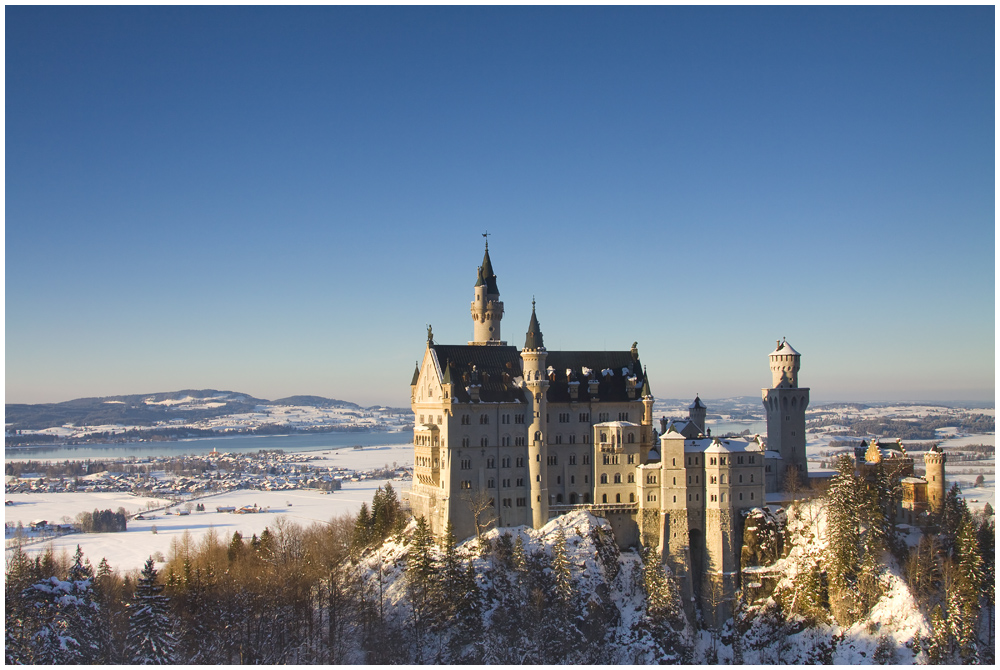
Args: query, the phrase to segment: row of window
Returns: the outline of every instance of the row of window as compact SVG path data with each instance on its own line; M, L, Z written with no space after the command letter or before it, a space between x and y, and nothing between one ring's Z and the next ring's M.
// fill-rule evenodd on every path
M602 454L603 465L620 465L620 454ZM635 464L636 454L627 454L627 464L633 465Z
M526 498L522 497L523 498L516 498L516 507L526 507ZM506 508L512 507L512 498L503 498L502 501L502 506Z
M635 493L629 493L629 501L627 502L634 503L635 501ZM608 494L602 494L602 503L609 503ZM615 494L615 503L622 503L621 494Z
M523 436L516 436L512 439L510 435L505 435L500 438L500 446L525 446L527 439ZM432 443L419 435L415 440L416 445L438 446L438 440L435 436ZM471 439L467 436L462 438L461 442L462 448L467 448L471 446ZM489 447L489 439L486 435L480 438L480 447ZM563 435L556 435L550 444L563 444ZM569 435L569 444L576 444L576 435ZM583 443L588 445L589 441L588 436L583 435Z
M614 443L621 444L622 442L621 435L611 434L611 442ZM608 443L608 434L602 431L600 434L600 439L601 443ZM627 435L626 443L635 443L635 435L630 432Z
M609 484L608 474L603 472L600 477L600 484ZM613 483L618 484L622 483L622 475L619 473L615 473L613 479ZM627 476L627 483L634 483L635 479L634 474L630 473Z
M715 484L719 483L717 476L710 476L710 484ZM721 475L721 484L727 484L727 476L724 474ZM738 483L744 483L744 475L740 474L738 477ZM755 479L753 474L749 474L750 480L749 478L750 483L754 483Z
M508 478L503 478L500 485L504 488L511 488L511 482L516 481L515 487L524 487L524 478L518 478L514 479ZM491 477L487 479L487 488L496 488L496 479ZM570 475L569 482L572 486L576 484L575 476ZM561 476L556 476L556 485L562 485L562 480ZM589 484L589 475L584 475L583 480L583 484ZM536 476L537 481L541 476Z
M719 457L709 457L709 465L727 465L726 457L721 456ZM744 464L744 455L737 455L737 464L740 465ZM755 464L755 455L748 455L749 464Z
M718 495L713 493L710 497L710 502L718 502ZM721 502L726 502L726 494L722 492L721 497ZM755 499L754 492L750 492L749 497L750 501ZM739 499L740 501L744 500L744 495L741 491L739 494Z

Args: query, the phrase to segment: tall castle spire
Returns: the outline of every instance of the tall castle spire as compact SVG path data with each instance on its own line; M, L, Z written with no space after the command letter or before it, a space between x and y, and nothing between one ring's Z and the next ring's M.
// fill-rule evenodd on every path
M533 300L533 309L526 337L525 346L521 353L524 384L530 398L531 422L528 432L528 455L530 499L533 527L539 529L549 520L549 503L547 466L548 460L546 431L547 427L547 393L549 382L546 365L547 353L543 345L542 335L536 314Z
M503 304L499 299L499 293L495 275L489 253L487 241L482 264L477 271L477 278L474 290L474 299L471 304L471 312L474 330L474 338L469 345L503 345L507 343L501 341L500 323L503 315Z
M533 298L532 305L532 313L525 341L524 349L529 350L536 350L543 347L543 338L537 318L535 310L535 302Z

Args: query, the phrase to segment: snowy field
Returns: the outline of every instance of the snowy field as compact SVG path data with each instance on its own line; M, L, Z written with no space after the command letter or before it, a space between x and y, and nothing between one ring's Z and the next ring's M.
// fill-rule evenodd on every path
M139 569L150 555L159 552L168 557L172 540L189 531L195 541L211 529L228 538L237 530L247 537L274 526L279 518L304 526L317 522L326 522L344 514L355 515L363 503L371 504L375 490L390 480L365 479L360 481L344 481L342 490L328 494L310 490L274 491L240 490L199 498L207 510L183 516L155 511L152 519L130 521L126 533L71 534L42 543L31 543L25 548L30 552L44 551L50 545L58 552L65 548L71 555L78 543L94 566L105 556L113 567L123 570ZM129 514L144 511L148 501L162 506L163 499L135 497L127 493L25 493L5 495L6 499L16 504L5 507L5 521L15 524L19 521L25 526L38 519L44 519L52 523L63 523L65 518L73 520L80 512L124 507ZM304 464L345 467L361 472L389 465L413 465L413 448L407 444L302 453ZM235 515L216 512L216 507L255 505L270 510L265 513ZM399 495L410 488L410 481L391 481ZM183 504L173 508L182 510Z
M50 545L58 552L64 549L72 554L78 543L94 566L105 556L111 565L120 570L140 569L147 558L158 551L168 557L172 540L188 531L196 541L211 528L221 536L230 538L235 530L249 538L253 534L259 535L265 527L273 527L279 518L304 526L317 522L326 522L344 514L355 515L363 503L370 503L377 487L389 480L367 480L359 482L345 482L343 490L327 494L316 491L297 490L276 492L247 490L229 492L200 499L206 506L206 512L193 512L187 516L154 512L151 519L129 521L128 530L122 533L76 533L60 537L47 542L30 544L25 549L30 552L44 551ZM82 493L53 493L49 494L12 494L6 497L16 503L12 506L5 506L5 521L12 522L20 521L25 525L36 519L59 520L65 515L73 516L82 511L91 511L95 508L115 510L120 504L130 511L144 509L145 499L122 494ZM270 511L251 514L218 513L214 510L219 506L251 506L255 504ZM411 482L391 481L397 493L408 490ZM183 504L172 509L182 509Z

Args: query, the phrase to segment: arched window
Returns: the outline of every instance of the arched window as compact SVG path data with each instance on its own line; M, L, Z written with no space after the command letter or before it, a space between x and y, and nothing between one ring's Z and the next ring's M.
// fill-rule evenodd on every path
M628 435L628 443L634 443L634 434L630 433Z
M614 483L616 484L620 484L621 482L621 474L619 473L615 473L614 478Z
M629 502L635 502L635 495L634 493L630 493L629 496Z
M600 483L603 484L607 484L608 482L608 478L606 473L602 473L600 479Z
M607 503L607 494L603 494L602 497L602 503Z
M628 474L628 475L627 479L628 483L634 483L635 479L634 474Z
M584 493L583 496L583 503L585 504L589 504L590 502L590 497L589 493Z
M563 502L563 496L561 493L556 495L556 502L560 504Z
M616 494L616 503L620 503L621 501L621 494Z
M576 493L574 492L570 494L569 499L570 504L577 504L578 497Z

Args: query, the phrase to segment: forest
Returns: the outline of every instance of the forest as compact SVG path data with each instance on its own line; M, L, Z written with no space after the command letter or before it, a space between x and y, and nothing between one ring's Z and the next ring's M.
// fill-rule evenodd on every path
M900 541L895 519L897 486L882 473L859 479L845 460L826 496L788 509L790 519L818 515L798 530L770 529L785 536L775 564L786 574L764 594L745 587L734 602L720 603L732 615L721 628L699 613L690 621L681 605L677 583L654 551L637 547L619 550L605 521L578 511L551 521L542 532L523 528L495 529L459 544L451 533L435 541L423 519L410 519L388 483L358 514L304 527L280 521L259 535L222 537L210 530L197 541L187 535L175 542L165 563L148 562L142 572L120 573L103 557L96 567L78 550L74 557L46 552L31 556L18 546L8 553L5 573L6 663L255 663L772 663L843 662L859 636L877 639L863 663L992 663L994 658L994 518L971 513L954 488L915 547ZM898 633L865 618L888 598L894 579L905 586L927 624L902 643Z

